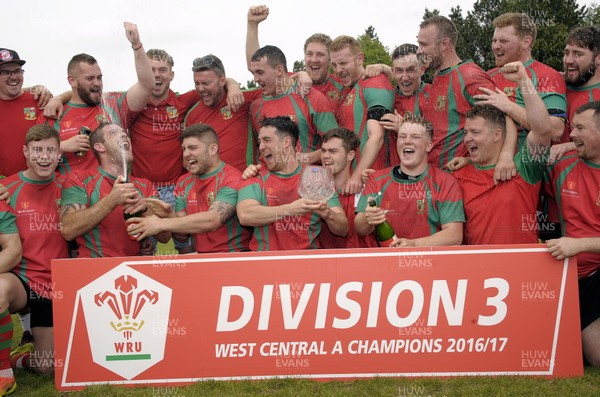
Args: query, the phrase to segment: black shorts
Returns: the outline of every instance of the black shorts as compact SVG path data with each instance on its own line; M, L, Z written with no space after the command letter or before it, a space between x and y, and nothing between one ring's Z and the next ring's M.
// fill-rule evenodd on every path
M596 272L589 276L579 279L579 295L580 307L581 327L582 331L584 329L593 322L600 317L600 269L596 271Z
M31 291L31 295L29 301L29 306L31 309L31 328L40 327L53 327L53 314L52 301L49 299L41 297L33 291Z
M30 323L32 328L39 327L53 327L53 318L52 303L50 299L40 297L35 291L31 290L28 284L17 274L11 271L21 282L27 295L27 305L30 309L31 317Z

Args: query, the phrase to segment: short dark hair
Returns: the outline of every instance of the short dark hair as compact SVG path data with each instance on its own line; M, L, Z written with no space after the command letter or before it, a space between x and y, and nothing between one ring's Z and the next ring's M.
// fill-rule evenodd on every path
M413 44L407 43L405 43L395 48L392 54L392 59L394 60L407 55L417 54L418 46Z
M214 144L219 144L218 137L216 132L213 127L207 124L201 123L197 123L189 126L183 130L180 137L182 141L187 138L194 137L201 141L207 145Z
M210 70L214 71L218 76L225 75L225 70L222 62L216 55L211 54L198 58L194 59L192 69L193 72L200 72Z
M566 40L566 44L576 45L580 47L585 48L593 52L593 57L596 57L600 52L600 28L596 26L586 26L584 27L577 27L571 30L568 35Z
M339 127L328 130L322 137L322 144L334 138L338 138L342 140L342 145L347 152L353 151L357 151L360 144L360 140L357 134L354 133L354 132L342 127Z
M25 147L29 143L33 141L39 141L52 138L56 139L60 145L60 135L56 129L51 126L47 124L39 124L31 127L28 131L25 138Z
M273 127L276 129L276 133L281 139L288 135L292 140L292 147L295 148L299 138L299 130L297 124L288 116L275 116L277 117L263 119L260 127Z
M431 25L437 26L438 32L438 41L442 41L445 37L449 38L450 43L455 46L458 38L458 31L455 25L449 18L442 16L438 15L434 15L428 19L421 22L420 27L422 29Z
M168 54L165 50L159 49L151 49L146 52L146 54L149 59L161 62L166 62L171 68L174 67L174 61L171 55Z
M428 136L431 141L433 141L433 126L431 122L427 121L424 117L414 113L404 114L403 121L399 125L408 124L415 124L420 125L424 127Z
M593 118L596 129L600 130L600 101L595 101L593 102L589 102L581 106L575 111L574 115L577 115L589 110L593 110Z
M90 138L90 146L93 153L98 161L100 161L99 154L95 148L95 143L100 143L105 144L104 130L107 126L114 125L119 125L112 122L104 122L99 124L97 128L91 133Z
M473 119L479 117L483 118L487 122L498 128L500 128L504 137L506 133L506 114L502 111L494 106L488 105L474 105L466 114L466 119Z
M265 57L267 58L267 62L272 68L276 68L277 66L282 65L287 74L287 62L286 58L284 54L277 46L268 45L261 48L254 53L250 61L258 62Z
M88 54L82 53L81 53L71 57L73 58L69 61L67 69L68 75L72 75L73 74L75 69L79 64L80 63L86 63L90 65L94 65L97 64L97 60L92 56Z

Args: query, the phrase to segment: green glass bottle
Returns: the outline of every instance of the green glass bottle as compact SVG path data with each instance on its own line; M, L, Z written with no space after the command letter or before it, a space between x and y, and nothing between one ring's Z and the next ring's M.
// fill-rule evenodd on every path
M387 220L382 223L375 226L375 235L381 247L389 247L396 237L394 230L391 224ZM369 201L369 206L374 207L377 205L374 199Z

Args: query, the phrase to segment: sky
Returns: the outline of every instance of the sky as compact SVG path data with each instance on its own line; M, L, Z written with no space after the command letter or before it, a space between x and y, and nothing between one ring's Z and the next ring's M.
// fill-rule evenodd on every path
M73 55L84 52L94 56L98 61L104 76L104 91L124 91L136 82L132 49L124 34L123 21L136 22L145 49L160 48L170 53L175 61L175 78L171 84L173 91L184 92L194 88L191 69L193 59L211 53L216 55L223 61L227 75L243 85L253 77L246 69L245 52L246 15L251 5L262 4L248 0L210 1L168 0L105 0L97 2L66 0L30 0L24 3L12 0L2 4L3 17L0 26L0 47L16 50L25 61L25 86L43 84L56 94L69 90L67 80L66 65ZM442 15L448 15L451 7L460 3L464 13L472 8L474 0L430 0L426 2L397 0L374 3L354 0L304 0L300 2L279 1L268 4L270 11L268 19L259 25L260 46L271 44L279 47L285 53L290 71L295 60L303 59L303 47L305 39L315 32L326 33L333 38L343 34L355 37L363 33L368 26L372 25L383 44L391 50L401 43L415 42L419 24L425 9L439 9ZM593 0L578 0L579 5L591 4Z

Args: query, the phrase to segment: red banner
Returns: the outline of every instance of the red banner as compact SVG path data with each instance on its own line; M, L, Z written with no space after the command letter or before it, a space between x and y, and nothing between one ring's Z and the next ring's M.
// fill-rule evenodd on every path
M556 261L542 245L501 247L461 247L430 249L400 249L332 250L178 256L63 260L53 261L54 305L56 367L56 387L61 390L77 389L92 384L184 384L207 379L225 380L289 376L301 376L321 379L392 376L533 375L553 377L583 376L575 261Z

